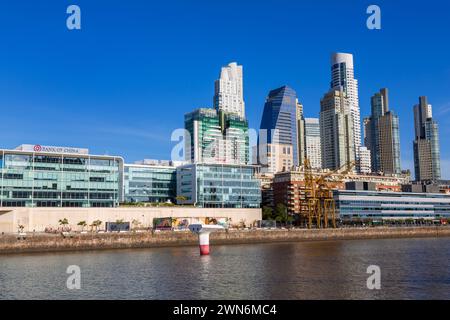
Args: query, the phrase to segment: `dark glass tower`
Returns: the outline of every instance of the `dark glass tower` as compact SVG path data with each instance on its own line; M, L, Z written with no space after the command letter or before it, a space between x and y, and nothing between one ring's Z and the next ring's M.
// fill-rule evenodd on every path
M293 149L293 159L295 167L299 165L300 159L298 127L298 102L296 92L288 86L284 86L277 89L270 91L265 103L260 128L260 134L258 140L258 146L260 143L277 144L285 144L292 145ZM261 138L267 140L261 142Z

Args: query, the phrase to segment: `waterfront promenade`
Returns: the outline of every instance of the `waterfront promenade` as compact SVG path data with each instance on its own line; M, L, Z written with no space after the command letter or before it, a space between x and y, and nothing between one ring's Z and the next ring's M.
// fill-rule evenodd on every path
M25 239L18 239L18 234L8 234L0 235L0 254L39 252L47 252L89 250L144 248L172 246L191 246L198 245L197 236L187 231L163 231L165 232L119 233L89 233L85 234L75 233L65 237L59 234L28 233ZM407 238L438 237L450 237L450 226L424 226L422 227L381 227L359 228L317 229L277 229L271 230L261 229L239 230L231 230L227 232L218 232L211 235L211 245L265 243L282 242L341 240L372 239Z

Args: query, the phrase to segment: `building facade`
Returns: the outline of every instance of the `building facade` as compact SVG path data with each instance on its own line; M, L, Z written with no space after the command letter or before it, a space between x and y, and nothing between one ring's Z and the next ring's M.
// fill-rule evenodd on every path
M340 218L343 222L360 221L372 222L408 220L431 220L450 219L450 196L442 194L409 193L393 192L363 191L347 190L337 190L333 192L336 203L336 208Z
M432 106L428 102L427 97L423 96L419 98L419 104L414 106L415 135L415 139L413 143L414 153L415 179L418 181L423 181L428 180L435 181L441 179L440 156L440 152L438 126L437 122L432 118Z
M215 81L214 108L218 111L222 111L226 113L232 113L237 114L240 118L245 118L245 105L243 95L243 68L235 62L231 62L228 66L222 67L219 79Z
M321 145L320 130L320 123L318 118L305 118L304 123L305 150L305 157L309 159L310 164L313 169L321 169L322 167Z
M175 203L176 193L176 167L174 166L157 164L124 164L124 201L127 203L138 202L161 203L168 202Z
M261 203L261 194L260 181L254 177L255 171L255 166L241 165L203 164L198 163L177 167L177 196L185 198L179 202L182 204L191 204L198 207L209 208L259 208Z
M346 94L342 91L331 91L325 95L321 101L320 122L321 151L322 161L322 168L335 170L351 163L355 163L355 159L352 116L350 112L350 105Z
M201 108L189 113L185 114L185 128L187 135L185 139L186 160L193 163L198 162L213 163L236 164L249 164L249 146L248 121L234 114L207 108Z
M346 53L334 53L331 58L331 83L330 87L331 91L343 91L348 99L349 106L349 110L351 117L352 129L353 135L352 139L353 143L352 149L354 153L355 160L358 160L359 156L359 149L361 145L361 125L359 101L358 88L358 81L354 76L354 68L353 55Z
M399 120L398 116L394 112L389 110L388 88L383 88L371 98L371 116L364 121L365 135L365 144L371 153L371 165L372 171L387 174L401 174L400 155Z
M357 164L358 164L359 172L362 174L367 174L371 173L371 154L370 150L366 147L360 147L359 158Z
M296 92L291 88L287 86L284 86L277 89L270 91L265 103L260 128L260 133L258 139L258 145L274 144L291 145L293 149L293 157L294 165L298 166L300 161L299 140L298 124L300 116L302 118L301 106L298 102Z
M303 170L298 171L282 172L274 174L272 186L273 190L273 201L275 206L279 203L285 204L290 214L299 214L301 211L301 199L304 198L305 180L305 174ZM380 191L398 192L401 191L402 185L410 182L409 176L390 176L357 174L351 172L343 174L339 173L330 175L326 178L331 189L345 190L346 183L350 182L358 184L369 184L374 185L375 190ZM321 171L312 171L314 180L318 180L321 176L330 174L326 169Z
M252 154L253 154L255 158L259 151L259 163L258 163L260 167L259 172L264 173L274 173L291 170L294 166L293 157L293 149L292 145L284 144L268 144L262 145L252 147L254 148ZM257 159L253 159L255 164L256 164Z
M0 165L1 171L0 190L0 206L5 207L117 207L123 198L122 186L123 182L123 161L122 157L89 155L87 149L33 145L22 145L14 150L0 150Z

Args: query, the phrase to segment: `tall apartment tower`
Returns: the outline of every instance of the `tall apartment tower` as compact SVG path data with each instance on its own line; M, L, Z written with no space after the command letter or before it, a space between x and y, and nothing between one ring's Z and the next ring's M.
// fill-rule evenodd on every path
M353 133L353 124L351 112L351 106L348 98L345 92L341 91L331 91L325 95L321 101L320 122L320 127L322 166L325 169L330 169L335 170L355 162L354 142Z
M346 53L333 53L331 59L331 91L343 91L347 96L348 102L350 107L350 111L353 130L353 148L355 155L355 159L358 160L359 156L359 149L361 145L361 127L360 112L358 90L358 81L354 76L354 70L353 55ZM358 166L356 170L359 170Z
M321 145L320 130L320 123L318 118L305 118L304 121L305 150L305 156L309 159L311 167L314 169L321 169L322 167Z
M261 160L260 154L263 150L265 144L274 144L291 145L293 152L293 160L295 166L299 166L300 159L298 123L303 116L301 106L298 102L296 92L288 86L284 86L277 89L270 91L265 103L260 128L260 133L258 139L258 151L258 160Z
M185 129L189 134L185 139L186 160L192 163L197 163L248 164L249 162L249 145L248 124L246 120L233 113L227 113L210 108L201 108L189 113L185 114Z
M440 160L440 152L438 130L438 123L432 119L432 106L428 104L427 97L423 96L419 98L419 104L414 106L415 135L415 139L413 143L414 151L414 155L415 177L417 181L423 181L428 180L435 181L441 179Z
M242 118L245 118L245 105L243 95L243 68L234 61L227 66L221 68L220 77L215 82L214 107L218 111L223 111L227 113L233 113L238 115Z
M389 110L389 105L388 88L383 88L371 98L371 116L364 120L364 129L365 134L364 139L365 145L371 152L371 163L372 171L392 175L401 174L400 153L399 124L399 118L393 111Z

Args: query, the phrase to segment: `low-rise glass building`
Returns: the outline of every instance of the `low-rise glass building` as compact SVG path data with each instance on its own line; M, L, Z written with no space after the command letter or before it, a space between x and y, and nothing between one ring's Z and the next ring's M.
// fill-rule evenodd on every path
M255 170L255 166L243 165L207 164L200 164L198 163L181 166L177 168L177 195L186 199L178 202L186 204L192 204L199 207L210 208L259 208L261 204L261 196L260 181L254 177Z
M407 220L431 220L450 219L450 196L443 194L419 193L386 192L372 191L346 190L334 190L334 197L337 209L340 218L343 222L356 221L372 221Z
M122 198L123 168L123 161L122 157L89 155L87 149L33 145L22 145L14 150L0 150L0 207L117 207Z
M139 164L125 164L124 173L124 190L125 202L149 202L154 203L169 202L175 202L176 194L176 167L174 166L151 165Z

